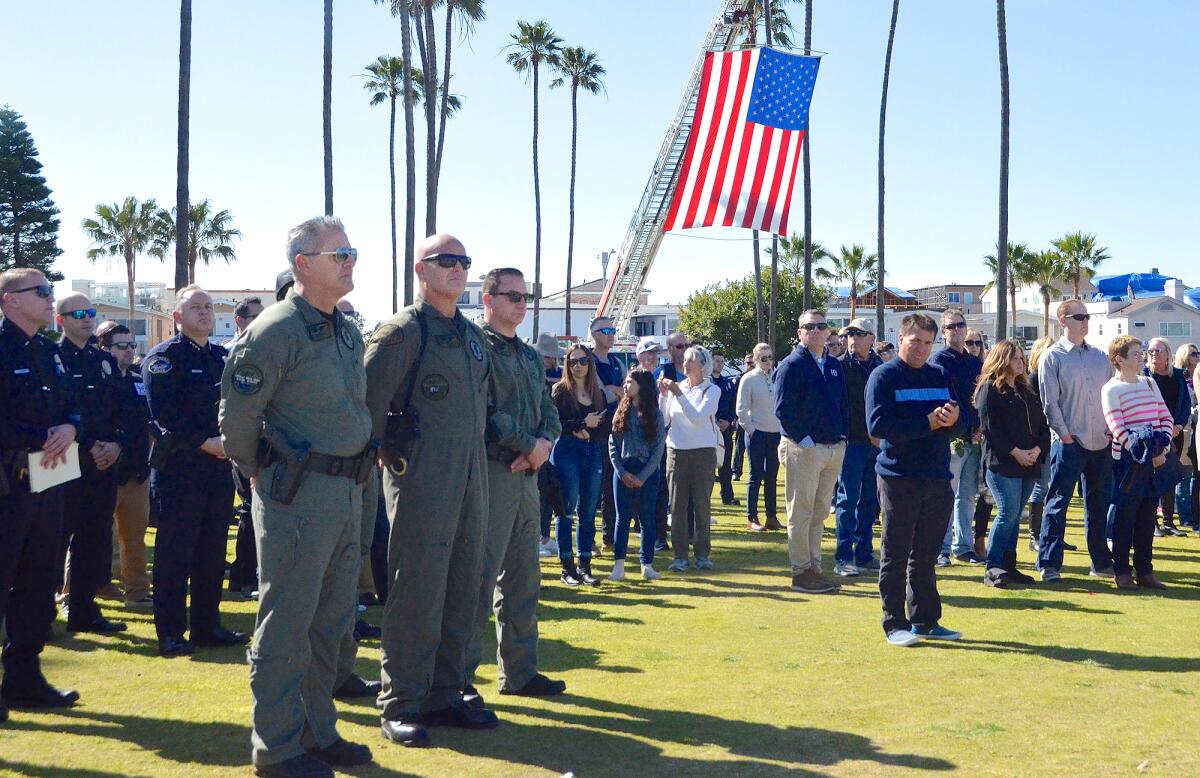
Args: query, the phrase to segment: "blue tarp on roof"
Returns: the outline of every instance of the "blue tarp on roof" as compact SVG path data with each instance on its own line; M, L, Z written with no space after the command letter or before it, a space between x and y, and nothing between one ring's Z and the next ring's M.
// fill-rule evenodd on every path
M1196 308L1200 308L1200 289L1192 289L1184 292L1184 298L1187 303Z
M898 298L915 300L917 299L914 295L905 290L893 287L885 286L885 291ZM835 295L840 298L849 298L851 294L850 286L838 286L833 289ZM859 296L869 294L875 290L875 286L871 285L863 289L859 292Z
M1092 282L1098 290L1092 299L1096 301L1108 301L1127 300L1131 287L1136 298L1158 297L1164 294L1165 283L1170 280L1180 280L1170 276L1148 273L1130 273L1092 277Z

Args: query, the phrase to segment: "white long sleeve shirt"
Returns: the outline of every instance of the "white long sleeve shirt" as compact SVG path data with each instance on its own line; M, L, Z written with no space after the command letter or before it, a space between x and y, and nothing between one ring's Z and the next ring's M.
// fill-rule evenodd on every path
M758 367L741 376L739 384L736 408L738 418L747 436L752 436L754 432L778 433L782 429L775 411L775 402L774 385L771 376Z
M659 407L668 426L667 447L683 450L717 447L721 441L715 418L720 399L720 389L706 378L701 384L692 387L686 380L678 383L681 392L678 397L672 392L660 396Z

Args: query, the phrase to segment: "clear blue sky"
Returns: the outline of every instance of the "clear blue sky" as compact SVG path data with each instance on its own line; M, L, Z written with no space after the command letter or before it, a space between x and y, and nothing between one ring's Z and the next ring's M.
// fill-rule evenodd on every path
M1195 218L1200 164L1195 144L1197 67L1190 37L1200 25L1200 5L1182 0L1132 4L1114 0L1008 0L1008 35L1012 90L1011 238L1039 248L1068 230L1094 231L1113 256L1102 272L1161 270L1200 286L1194 247L1178 237ZM712 15L717 0L622 0L606 3L513 0L487 3L488 19L455 51L454 88L466 104L448 128L438 227L460 234L482 269L501 264L533 269L530 88L504 62L500 50L519 20L546 19L567 42L599 52L608 71L608 98L581 95L575 279L598 277L597 252L619 246ZM31 3L4 2L5 47L0 47L0 99L25 116L62 215L60 269L69 276L123 278L123 268L90 267L79 223L99 203L134 195L174 204L178 4L167 0ZM286 228L322 209L321 108L321 2L203 0L194 4L191 192L233 212L244 234L237 266L200 270L200 283L212 287L268 286L285 261L282 246ZM994 3L984 0L904 0L898 25L888 112L888 264L890 285L986 280L979 258L993 249L997 227L999 92ZM880 85L890 2L815 2L813 47L826 52L812 106L814 235L825 244L875 243L876 145ZM336 207L361 255L355 301L371 319L389 310L390 253L386 154L387 108L369 108L360 73L378 54L400 54L399 27L384 8L365 0L336 0L333 117ZM549 290L565 279L570 114L567 90L542 93L543 278ZM750 244L667 236L649 280L654 302L682 302L693 288L750 272ZM142 280L168 280L169 268L147 258L139 267ZM801 224L798 194L792 224ZM803 7L791 5L798 25Z

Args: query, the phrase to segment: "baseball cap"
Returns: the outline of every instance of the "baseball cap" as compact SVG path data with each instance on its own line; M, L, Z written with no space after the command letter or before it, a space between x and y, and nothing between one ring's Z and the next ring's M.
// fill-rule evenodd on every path
M278 274L275 283L275 295L277 301L282 301L286 296L288 290L294 283L294 278L292 270L288 269Z
M650 352L656 352L661 350L661 345L650 336L645 336L640 339L637 345L635 353L639 355Z
M874 324L870 319L861 317L851 320L849 324L841 329L838 334L841 335L846 335L852 330L858 330L864 332L873 334Z

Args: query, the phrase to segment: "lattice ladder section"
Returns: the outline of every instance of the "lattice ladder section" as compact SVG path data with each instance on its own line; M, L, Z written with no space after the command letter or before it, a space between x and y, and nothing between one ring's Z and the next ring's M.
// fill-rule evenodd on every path
M706 52L729 50L746 28L748 0L725 0L710 25L675 117L668 129L639 204L634 214L620 249L612 263L613 268L597 309L597 314L613 318L619 331L626 334L663 236L662 224L670 205L695 113Z

